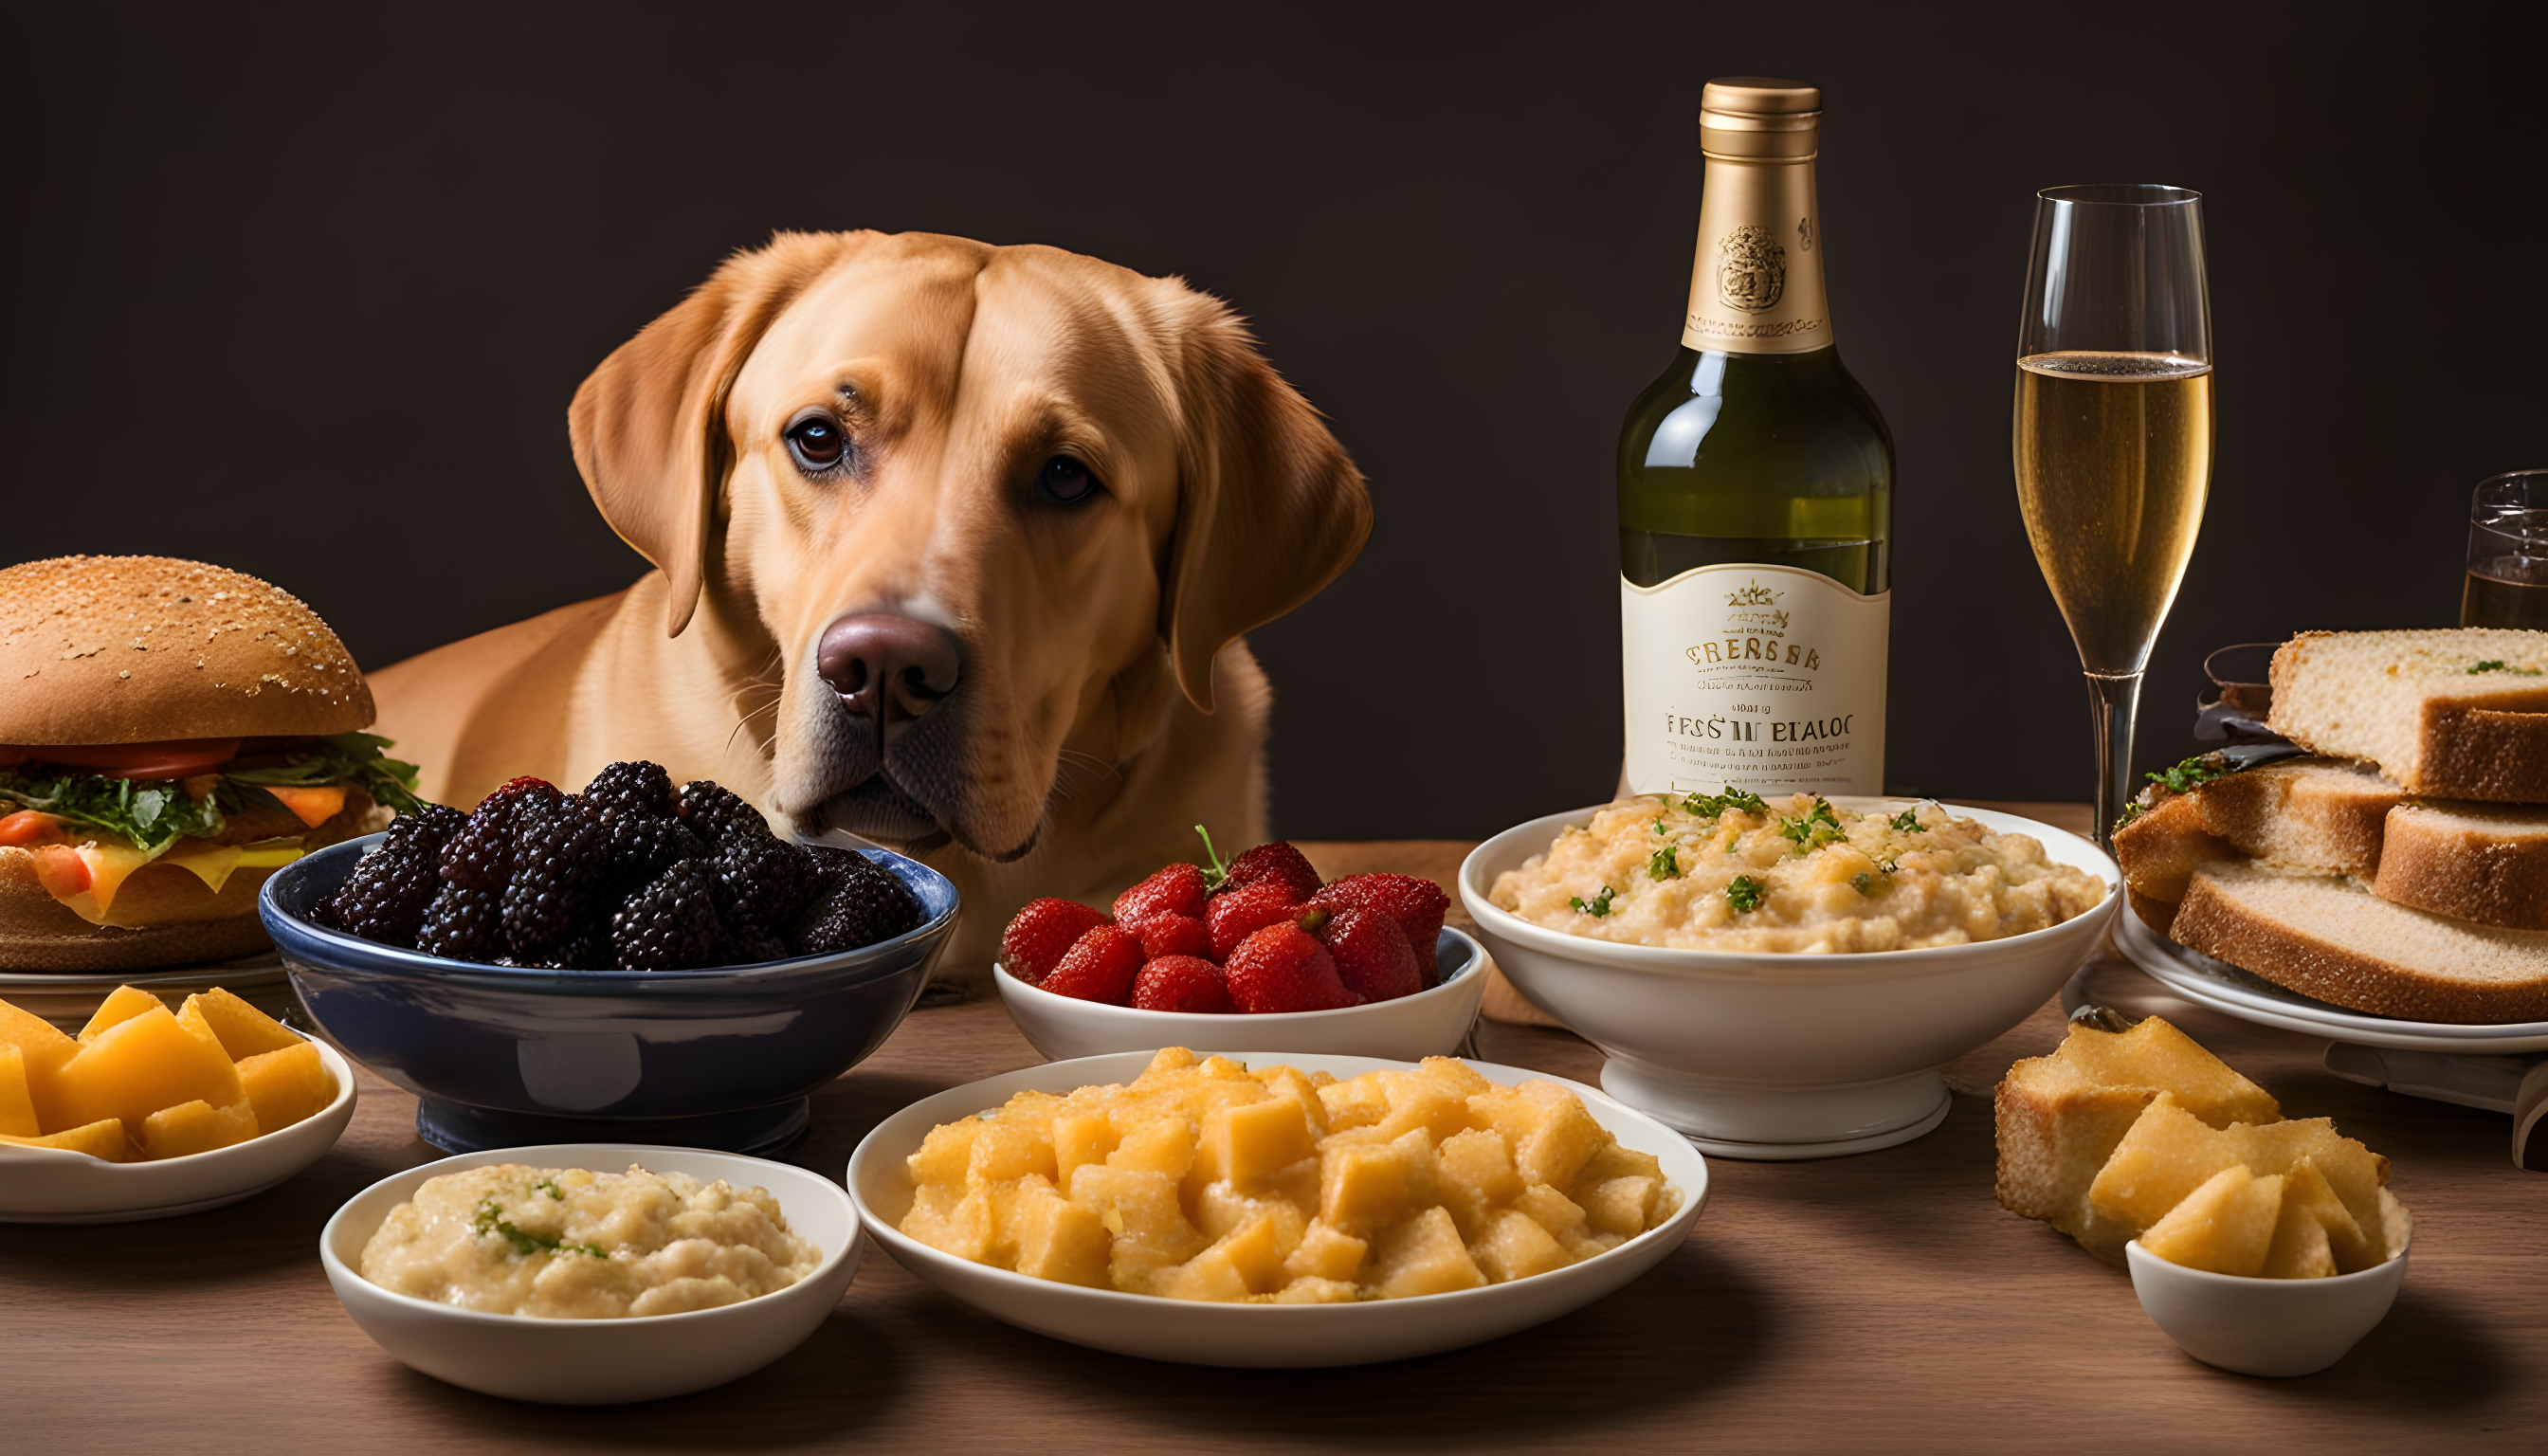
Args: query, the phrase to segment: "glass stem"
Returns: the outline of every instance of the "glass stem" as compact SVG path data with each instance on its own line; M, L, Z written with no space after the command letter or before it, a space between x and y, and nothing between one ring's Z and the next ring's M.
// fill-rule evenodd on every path
M2114 824L2133 795L2132 776L2133 749L2138 700L2142 681L2142 674L2113 675L2085 674L2091 703L2098 775L2093 839L2101 849L2112 855Z

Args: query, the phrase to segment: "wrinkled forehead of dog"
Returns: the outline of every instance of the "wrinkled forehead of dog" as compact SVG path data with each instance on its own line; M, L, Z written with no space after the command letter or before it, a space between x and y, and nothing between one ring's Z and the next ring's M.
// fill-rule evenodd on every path
M1098 468L1169 464L1186 415L1184 395L1196 330L1218 322L1219 306L1180 285L1046 246L994 248L962 240L904 236L850 247L779 312L741 368L728 404L728 427L743 440L774 437L800 410L830 403L846 404L883 443L916 437L956 437L973 457L1046 443L1098 449L1119 459L1088 462Z

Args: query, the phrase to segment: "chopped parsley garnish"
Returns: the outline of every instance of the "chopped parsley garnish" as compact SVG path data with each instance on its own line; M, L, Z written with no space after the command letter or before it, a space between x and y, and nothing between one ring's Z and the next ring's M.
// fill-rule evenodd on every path
M1827 799L1817 796L1812 810L1801 818L1787 819L1781 816L1779 834L1796 846L1795 854L1802 856L1823 845L1846 838L1846 832L1837 820L1833 807Z
M1760 882L1747 875L1737 875L1727 886L1725 894L1733 909L1738 913L1748 913L1758 908L1766 897L1766 889Z
M1581 897L1570 897L1570 905L1579 912L1598 917L1608 914L1615 889L1606 885L1589 902Z
M1852 876L1851 883L1864 897L1872 898L1876 893L1873 876L1865 871L1859 871Z
M533 1234L520 1229L504 1217L501 1208L493 1197L482 1199L472 1224L473 1229L482 1234L492 1232L500 1234L511 1245L517 1254L525 1256L542 1250L578 1253L596 1258L607 1258L607 1254L595 1244L565 1239L561 1236ZM545 1179L535 1187L548 1186L553 1197L563 1198Z
M2173 793L2187 793L2204 783L2235 772L2234 768L2221 755L2215 753L2191 757L2162 772L2146 774L2143 777Z
M1730 809L1751 813L1766 813L1766 804L1758 794L1727 785L1722 793L1715 795L1687 794L1683 803L1684 810L1695 817L1710 818L1718 817Z
M532 1186L534 1191L545 1191L553 1201L563 1201L565 1196L553 1179L544 1177L536 1181Z
M1916 805L1893 817L1891 827L1898 832L1909 833L1918 832L1922 829L1917 816Z
M2541 670L2516 668L2509 665L2504 660L2487 660L2476 663L2465 671L2471 676L2489 673L2504 673L2522 676L2541 676Z
M1648 868L1650 877L1658 881L1670 878L1679 872L1677 860L1678 846L1666 846L1651 857Z

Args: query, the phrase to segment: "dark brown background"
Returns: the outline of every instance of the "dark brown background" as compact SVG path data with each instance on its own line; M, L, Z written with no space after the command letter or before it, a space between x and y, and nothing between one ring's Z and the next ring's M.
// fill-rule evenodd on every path
M1326 412L1375 484L1380 527L1357 567L1311 606L1254 638L1281 690L1274 761L1278 825L1301 837L1472 836L1607 791L1619 739L1610 454L1623 408L1675 345L1697 206L1696 88L1709 75L1766 71L1823 85L1831 294L1845 356L1890 417L1901 455L1889 778L1934 794L2085 798L2087 726L2068 640L2026 551L2006 464L2011 348L2034 189L2075 181L2169 181L2207 193L2223 425L2206 533L2149 679L2144 760L2181 755L2204 651L2299 629L2451 622L2468 491L2486 473L2544 464L2538 22L2534 7L1872 7L1681 3L1539 9L803 4L10 8L0 26L7 258L0 275L0 560L91 551L192 554L268 576L318 606L368 667L627 582L642 568L590 510L567 455L563 408L586 371L732 250L782 227L913 228L1061 245L1190 280L1250 314L1276 363Z

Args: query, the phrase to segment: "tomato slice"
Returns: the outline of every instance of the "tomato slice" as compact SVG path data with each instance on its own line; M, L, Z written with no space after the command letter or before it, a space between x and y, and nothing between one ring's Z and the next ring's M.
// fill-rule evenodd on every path
M217 770L238 756L239 739L226 738L93 746L29 746L7 752L23 752L33 761L82 770L105 776L155 780L187 777Z
M22 810L0 818L0 847L25 847L61 842L65 838L52 816L36 810Z

